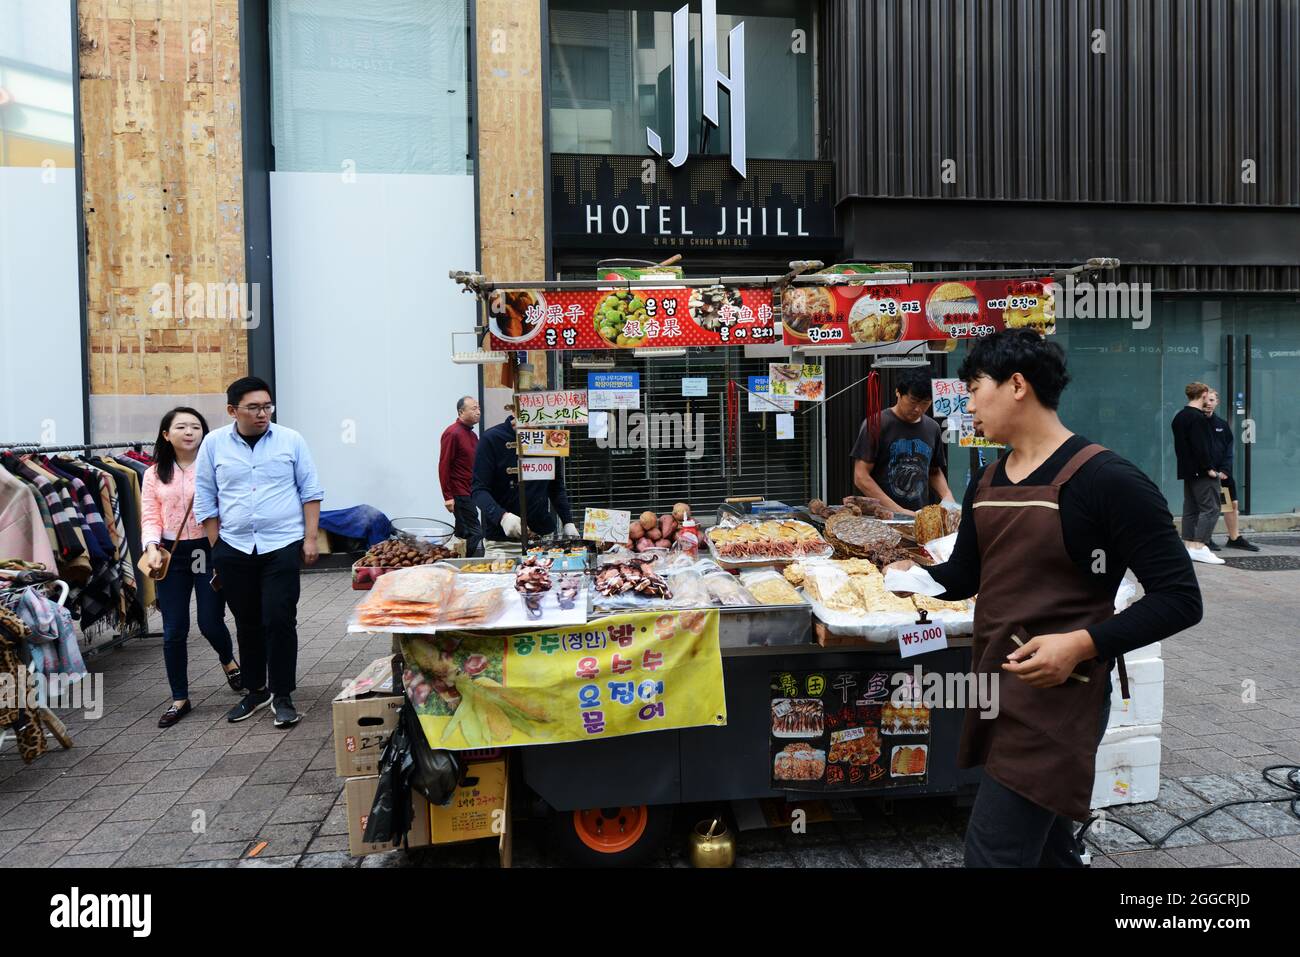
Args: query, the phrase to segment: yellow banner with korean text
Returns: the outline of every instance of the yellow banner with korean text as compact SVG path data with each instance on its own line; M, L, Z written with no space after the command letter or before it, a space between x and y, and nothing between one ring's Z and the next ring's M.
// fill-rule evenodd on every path
M582 741L652 731L727 724L716 609L673 612L644 612L610 616L589 623L506 635L463 632L400 636L405 665L404 684L431 747L455 750Z

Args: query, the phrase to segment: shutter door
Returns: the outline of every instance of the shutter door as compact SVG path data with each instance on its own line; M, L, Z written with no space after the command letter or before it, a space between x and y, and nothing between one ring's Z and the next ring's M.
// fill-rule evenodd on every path
M615 354L615 371L641 373L641 413L648 415L647 423L673 424L658 430L661 444L676 447L622 448L618 433L619 413L610 413L610 448L603 448L582 429L573 430L571 454L564 466L568 493L575 511L588 507L665 511L677 502L687 502L698 512L711 512L729 496L756 495L794 505L806 504L813 495L821 412L795 413L795 438L777 441L775 414L747 413L748 394L737 390L740 409L738 432L739 455L723 465L726 381L733 379L745 384L749 375L767 375L768 359L744 359L740 349L698 349L680 358L639 359L628 353ZM687 376L708 379L708 395L704 398L683 398L681 380ZM569 368L562 358L562 388L587 388L587 370ZM692 419L689 449L682 433L688 411ZM629 438L637 419L623 412ZM646 428L647 440L653 441L653 429Z

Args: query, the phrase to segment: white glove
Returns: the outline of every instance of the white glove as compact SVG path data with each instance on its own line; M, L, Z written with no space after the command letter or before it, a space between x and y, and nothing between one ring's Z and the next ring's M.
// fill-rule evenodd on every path
M519 538L521 534L521 519L512 513L507 512L502 515L501 524L503 531L508 538Z
M575 538L579 537L579 531L574 523L570 522L563 525L563 536L571 538Z

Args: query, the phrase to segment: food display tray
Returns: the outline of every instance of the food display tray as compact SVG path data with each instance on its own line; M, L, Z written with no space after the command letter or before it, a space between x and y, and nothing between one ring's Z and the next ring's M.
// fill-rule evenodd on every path
M824 547L814 552L791 556L768 556L748 558L727 558L720 555L713 541L707 533L713 529L707 529L703 536L711 557L724 568L729 570L767 566L783 567L794 562L833 557L834 549L829 543L824 543ZM800 523L810 525L820 536L821 532L816 527L799 519ZM777 519L763 518L767 521Z
M833 610L827 608L800 589L816 617L831 634L862 638L868 641L885 644L897 641L897 628L905 625L916 624L920 613L884 612L862 613ZM973 635L974 608L964 612L948 611L933 611L927 613L929 621L943 624L948 637L962 637Z

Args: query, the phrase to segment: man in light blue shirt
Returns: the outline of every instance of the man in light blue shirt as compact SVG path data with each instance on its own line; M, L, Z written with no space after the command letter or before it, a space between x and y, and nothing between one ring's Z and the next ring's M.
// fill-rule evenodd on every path
M274 410L269 386L261 379L246 376L227 388L228 412L235 422L209 434L200 447L196 463L194 516L203 525L212 546L212 559L228 604L236 619L245 697L228 715L229 722L243 721L268 704L273 706L276 727L287 728L301 720L290 697L296 686L296 608L299 595L299 555L308 566L318 560L317 537L320 503L324 496L308 447L299 433L270 421Z

